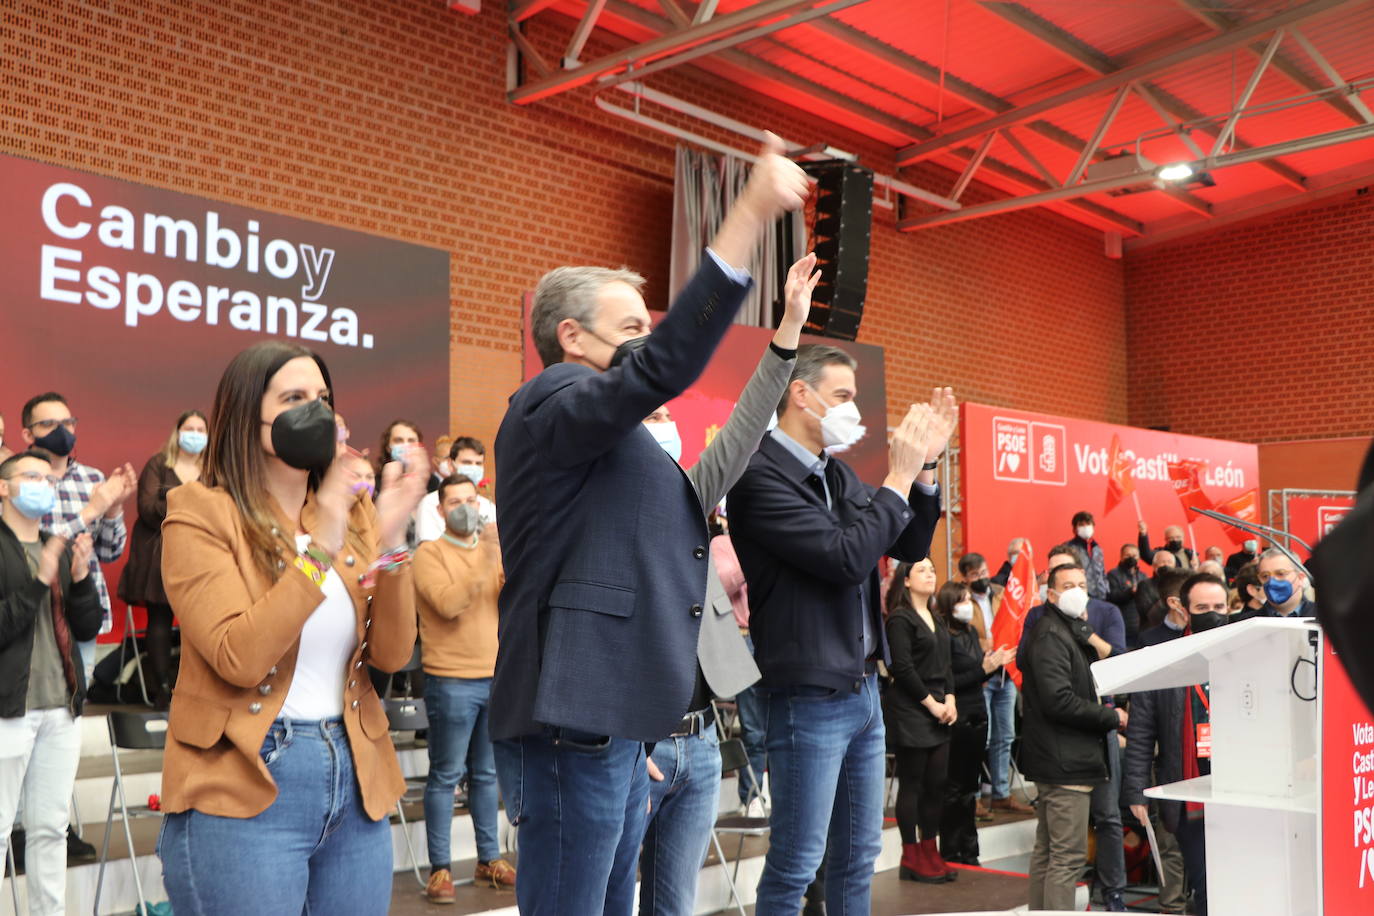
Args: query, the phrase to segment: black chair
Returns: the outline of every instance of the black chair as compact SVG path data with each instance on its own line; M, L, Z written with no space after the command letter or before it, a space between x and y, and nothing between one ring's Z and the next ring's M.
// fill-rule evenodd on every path
M749 763L747 752L741 739L734 738L720 742L723 778L733 775L746 780L749 787L745 810L753 799L758 798L763 802L764 817L750 817L746 815L728 815L718 818L712 833L712 842L730 889L731 897L741 916L745 916L745 910L737 890L736 883L745 840L749 837L759 837L768 835L770 829L768 800L763 797L760 785ZM733 871L728 865L720 840L721 835L738 836L739 840Z
M113 780L104 836L100 853L98 877L93 910L94 916L99 916L104 873L110 850L110 839L115 811L118 806L140 908L146 899L137 866L137 862L130 824L130 818L159 817L163 814L144 805L129 806L126 799L119 754L120 750L161 750L165 748L168 714L160 712L128 712L115 710L106 715L113 765Z

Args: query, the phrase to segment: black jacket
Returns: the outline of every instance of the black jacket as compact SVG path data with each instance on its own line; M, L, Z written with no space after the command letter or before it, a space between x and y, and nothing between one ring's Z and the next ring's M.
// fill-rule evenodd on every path
M1151 607L1157 599L1158 593L1150 579L1137 568L1126 570L1117 565L1107 573L1108 589L1107 600L1118 606L1122 615L1128 647L1135 648L1139 646L1140 631L1145 624Z
M984 653L976 631L970 625L950 625L951 670L953 675L958 721L976 724L987 722L987 713L983 693L983 685L996 672L986 672L983 668Z
M1180 568L1196 569L1197 564L1195 552L1190 548L1184 547L1176 551L1171 551L1174 555ZM1151 546L1148 534L1139 534L1137 545L1143 562L1150 563L1155 553ZM1169 549L1166 547L1157 549Z
M867 486L845 462L831 457L827 477L832 510L807 480L812 473L771 436L765 436L742 478L728 494L732 538L748 586L755 657L766 686L812 685L852 691L864 675L863 616L868 614L876 643L875 656L890 662L880 609L879 559L886 554L898 560L916 562L926 557L939 516L939 494L927 495L914 484L906 501L889 489Z
M8 525L0 521L0 718L17 718L25 715L36 619L50 586L42 584L30 571L23 546ZM71 654L76 677L76 690L69 700L73 715L80 715L85 695L84 665L76 644L78 640L89 640L97 635L104 614L93 576L88 576L74 585L71 578L71 552L69 547L59 560L59 574L64 608L72 638ZM49 536L45 533L40 536L45 543Z
M893 747L933 747L948 741L950 737L949 727L940 723L922 704L928 696L943 704L946 696L954 695L950 635L945 623L936 617L934 631L911 608L898 608L891 613L885 626L891 653L889 668L893 683L886 691L884 717L889 744Z
M1067 785L1095 785L1108 779L1107 734L1118 727L1117 711L1099 703L1089 667L1097 653L1085 642L1092 629L1085 622L1069 618L1050 604L1017 661L1023 673L1024 717L1020 760L1023 774L1034 781Z
M1123 769L1122 802L1126 805L1145 805L1148 801L1143 792L1148 787L1173 783L1183 780L1182 740L1183 706L1187 688L1170 688L1132 694ZM1165 827L1172 832L1176 831L1184 802L1158 800L1160 815Z

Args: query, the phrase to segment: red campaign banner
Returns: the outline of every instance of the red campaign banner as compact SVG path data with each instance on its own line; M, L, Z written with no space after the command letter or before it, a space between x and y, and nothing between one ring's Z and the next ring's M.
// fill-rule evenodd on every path
M991 639L992 648L996 649L1004 646L1014 649L1020 645L1026 615L1038 601L1033 548L1028 540L1023 546L1014 565L1005 588L1002 601L994 618ZM1013 659L1004 668L1019 689L1022 683L1022 674Z
M1070 521L1074 513L1083 509L1095 514L1095 540L1102 545L1108 569L1116 564L1122 544L1137 542L1139 520L1147 523L1153 548L1162 546L1167 525L1183 526L1187 543L1200 553L1213 544L1230 553L1229 544L1245 539L1228 526L1185 510L1187 505L1252 512L1258 480L1258 449L1250 444L1182 435L966 402L960 410L960 463L965 550L984 553L996 566L1013 537L1025 537L1041 547L1041 553L1075 535Z
M406 416L433 437L447 428L449 395L449 257L447 252L314 222L8 156L0 156L0 195L6 202L6 219L0 223L0 288L5 289L5 330L0 336L0 387L8 447L22 448L20 407L34 394L59 391L79 421L74 459L105 471L128 461L137 472L166 442L179 415L192 407L209 414L219 377L233 355L259 341L275 337L321 353L331 372L337 407L349 425L356 448L373 447L387 422ZM112 598L115 630L101 641L118 640L126 611L116 595L123 559L103 567ZM131 499L125 509L126 525L133 528L137 508Z
M1321 784L1320 821L1322 912L1330 914L1374 913L1374 715L1361 701L1328 640L1324 640L1321 691Z
M770 329L741 325L732 325L707 367L695 384L668 405L683 444L680 462L683 467L691 467L728 418L742 390L754 372L775 331ZM858 360L856 403L868 432L857 444L839 455L865 481L877 487L887 474L888 464L884 354L883 347L844 340L802 335L801 344L822 344L837 347ZM543 369L529 332L532 294L524 295L525 322L524 379L531 379ZM665 315L663 311L650 312L655 324Z
M1288 497L1286 503L1287 531L1313 547L1343 519L1355 505L1355 495L1346 496L1300 496ZM1291 546L1296 555L1305 560L1310 554L1295 543ZM1283 528L1285 524L1283 517L1271 521L1271 525Z

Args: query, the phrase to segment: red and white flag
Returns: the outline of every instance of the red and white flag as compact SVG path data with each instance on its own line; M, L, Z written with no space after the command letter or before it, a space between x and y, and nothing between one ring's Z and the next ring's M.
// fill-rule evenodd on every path
M1109 514L1127 495L1134 495L1136 487L1133 469L1129 458L1121 446L1119 436L1113 433L1109 455L1108 466L1106 502L1104 514ZM1138 500L1136 500L1137 516L1140 517Z
M1019 646L1024 627L1025 617L1036 602L1038 594L1032 560L1032 550L1029 541L1025 541L1009 576L999 608L993 620L991 642L994 649L1004 646L1014 649ZM1006 673L1015 683L1019 690L1023 676L1013 660L1005 666Z

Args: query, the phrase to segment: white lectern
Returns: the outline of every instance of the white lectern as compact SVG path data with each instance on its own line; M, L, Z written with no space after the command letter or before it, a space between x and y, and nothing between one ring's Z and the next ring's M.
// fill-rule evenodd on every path
M1100 695L1182 687L1210 681L1212 749L1211 775L1146 790L1147 797L1205 803L1209 912L1214 916L1317 916L1319 911L1317 747L1319 732L1314 666L1297 664L1312 659L1321 634L1315 620L1254 618L1094 663L1093 672Z

